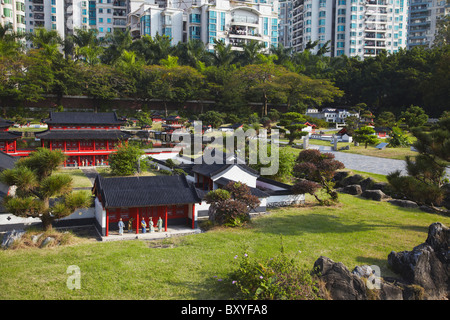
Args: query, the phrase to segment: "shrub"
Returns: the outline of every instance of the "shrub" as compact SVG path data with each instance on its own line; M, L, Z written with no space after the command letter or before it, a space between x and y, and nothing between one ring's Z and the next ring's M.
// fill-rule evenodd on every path
M293 258L289 257L283 252L276 257L263 262L246 254L240 258L237 256L234 257L237 263L237 268L231 274L229 280L239 299L264 300L318 300L319 298L316 281L306 269L300 268L298 262Z

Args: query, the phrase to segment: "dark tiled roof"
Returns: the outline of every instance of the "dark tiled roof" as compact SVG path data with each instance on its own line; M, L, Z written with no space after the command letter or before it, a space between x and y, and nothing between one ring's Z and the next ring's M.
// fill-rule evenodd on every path
M14 123L13 121L5 120L7 119L0 118L0 127L9 127L13 125Z
M124 177L104 178L98 175L94 184L93 190L100 193L104 207L108 208L127 207L141 207L163 205L174 205L181 204L200 203L201 199L197 193L193 185L189 184L184 175L166 176L128 177Z
M21 137L22 137L22 132L6 131L0 131L0 139L1 141L10 140L15 140Z
M127 133L120 130L99 130L48 130L40 133L36 133L36 137L41 139L64 140L74 140L78 139L99 140L103 139L106 140L116 140L129 139L132 135Z
M93 113L89 112L50 112L50 115L48 119L43 119L43 122L50 124L75 124L86 125L90 124L103 125L116 125L125 123L126 121L118 118L116 113L114 112Z
M2 171L6 169L12 169L15 165L19 158L11 156L1 151L0 152L0 171Z
M226 163L222 164L195 164L192 168L192 172L200 174L206 176L211 177L225 170L231 166L237 165L240 168L244 171L251 174L255 176L259 176L258 171L254 170L246 165L242 164L233 164L235 163L229 164Z

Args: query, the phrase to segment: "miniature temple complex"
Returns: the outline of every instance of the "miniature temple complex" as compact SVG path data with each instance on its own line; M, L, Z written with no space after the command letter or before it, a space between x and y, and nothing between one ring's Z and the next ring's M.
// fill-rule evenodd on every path
M75 112L51 112L49 118L42 121L48 125L48 130L35 134L41 141L41 146L53 150L60 150L68 157L63 166L93 166L107 164L108 159L108 155L117 149L118 144L129 139L131 135L120 130L121 125L125 124L125 120L119 119L115 112L99 113Z

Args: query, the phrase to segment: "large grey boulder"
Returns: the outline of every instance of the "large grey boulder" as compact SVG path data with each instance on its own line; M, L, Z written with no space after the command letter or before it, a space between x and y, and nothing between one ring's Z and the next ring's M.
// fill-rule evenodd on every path
M362 279L358 276L352 273L340 262L335 262L328 258L321 256L314 264L314 270L325 284L325 288L330 299L335 300L367 300L366 288ZM327 294L323 293L321 294L325 295Z
M20 240L25 233L25 231L23 230L14 230L6 232L3 238L1 246L4 249L8 249L15 241Z
M354 174L356 175L349 176L340 181L340 185L344 187L349 185L353 185L358 184L365 179L364 178L364 177L358 174Z
M389 198L383 191L379 190L364 190L366 191L362 192L361 196L365 198L377 201L381 201L381 200Z
M357 184L353 185L349 185L342 188L341 187L341 192L353 195L360 195L362 192L361 186Z
M392 270L398 274L406 281L412 284L418 285L424 289L427 299L439 299L448 298L450 290L450 253L449 249L450 237L450 229L440 223L434 223L429 227L428 236L425 242L415 247L410 251L397 252L393 251L388 255L388 263Z
M368 177L360 182L359 184L361 187L362 191L369 190L369 189L373 189L373 184L374 186L375 182L372 178Z
M340 182L345 178L349 176L349 172L347 171L337 171L334 176L333 179L334 183L335 181L336 187L337 187L341 185Z
M414 202L409 200L397 199L391 199L386 201L394 205L406 208L419 208L418 204Z

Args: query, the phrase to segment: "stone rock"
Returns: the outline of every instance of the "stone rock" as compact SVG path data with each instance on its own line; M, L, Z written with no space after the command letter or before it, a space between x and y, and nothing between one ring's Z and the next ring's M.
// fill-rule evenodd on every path
M56 239L52 237L48 237L45 239L44 240L41 245L41 248L44 247L48 245Z
M422 205L419 207L420 209L421 210L428 213L435 213L435 210L432 208L426 205Z
M380 284L379 295L379 299L382 300L404 300L404 294L403 296L404 289L398 286L388 282L383 281L382 280Z
M450 290L450 253L448 245L450 242L450 229L440 223L434 223L429 228L427 241L417 246L411 251L391 252L388 257L388 263L392 270L398 274L406 281L414 285L418 285L424 289L427 299L437 299L448 298Z
M326 257L321 256L314 264L314 270L319 275L321 280L325 283L325 288L332 300L367 300L366 288L362 279L356 275L352 274L342 263L333 261Z
M388 189L389 184L385 182L377 182L373 184L371 188L373 190L380 190L384 192L386 192L387 187Z
M365 198L377 201L380 201L384 199L387 199L388 197L383 191L379 190L364 190L366 191L362 192L361 196Z
M362 192L361 186L357 184L353 185L350 185L346 186L341 189L341 192L353 195L360 195Z
M419 208L418 204L412 201L408 200L394 199L390 199L392 200L388 200L388 202L394 205L407 208Z
M25 233L25 231L23 230L13 230L5 233L5 234L2 241L1 247L5 249L8 249L15 241L20 240Z
M345 178L339 183L344 187L348 185L352 185L359 184L363 179L364 181L364 177L358 174L354 174L356 175L349 176Z
M347 171L340 171L336 172L333 178L333 181L336 182L336 185L339 185L340 181L341 181L349 175L349 172Z
M360 182L359 184L361 187L362 191L369 190L369 189L373 189L372 187L375 183L375 182L372 178L368 177Z
M31 239L34 244L35 244L39 241L40 237L44 234L42 233L39 234L31 236Z

